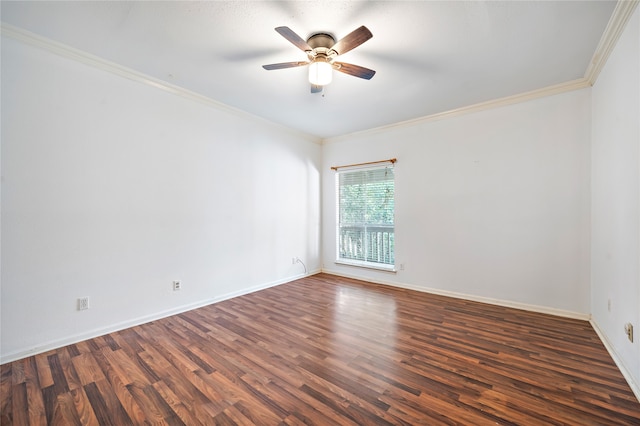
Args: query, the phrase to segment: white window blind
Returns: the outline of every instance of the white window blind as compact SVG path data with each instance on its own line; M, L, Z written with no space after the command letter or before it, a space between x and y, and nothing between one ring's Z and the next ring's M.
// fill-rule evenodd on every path
M393 270L395 262L394 215L394 196L395 184L393 164L387 164L354 169L338 170L336 175L337 223L337 262Z

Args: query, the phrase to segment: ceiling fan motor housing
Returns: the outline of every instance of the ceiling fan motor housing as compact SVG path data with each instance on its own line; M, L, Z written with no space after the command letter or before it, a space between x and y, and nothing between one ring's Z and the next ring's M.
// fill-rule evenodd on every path
M324 33L318 33L308 37L307 44L314 49L321 48L330 49L335 43L335 39L330 34Z

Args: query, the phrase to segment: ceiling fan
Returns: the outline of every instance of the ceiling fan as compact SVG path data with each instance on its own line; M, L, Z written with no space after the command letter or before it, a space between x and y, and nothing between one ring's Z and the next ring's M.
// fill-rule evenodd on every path
M294 45L307 54L309 60L262 65L265 70L275 70L309 65L309 81L311 85L311 93L318 93L322 91L323 87L331 82L333 69L349 75L369 80L374 76L375 71L361 66L336 61L337 57L357 47L372 38L372 34L364 25L358 28L337 42L331 34L321 33L313 34L306 41L285 25L274 29L281 35Z

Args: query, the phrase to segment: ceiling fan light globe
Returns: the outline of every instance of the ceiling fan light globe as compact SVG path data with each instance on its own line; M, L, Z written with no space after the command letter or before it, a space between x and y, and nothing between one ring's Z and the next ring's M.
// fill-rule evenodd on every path
M323 86L330 84L332 80L332 71L333 69L331 64L327 62L312 62L309 66L309 81L312 85Z

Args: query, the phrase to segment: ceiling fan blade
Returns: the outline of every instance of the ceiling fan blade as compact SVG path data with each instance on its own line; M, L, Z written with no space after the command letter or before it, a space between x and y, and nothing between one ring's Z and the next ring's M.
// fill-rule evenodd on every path
M295 61L297 62L292 62L278 63L265 65L261 66L266 70L274 70L281 69L290 68L308 65L310 63L306 61Z
M346 74L365 79L369 80L375 75L376 71L361 66L340 62L334 62L334 68L338 71L342 72Z
M340 40L331 47L331 50L335 51L339 56L349 51L362 44L371 38L372 38L372 34L365 26L361 26Z
M276 26L275 30L286 39L301 50L306 52L313 50L304 39L303 39L293 31L289 28L285 26L277 27Z
M323 91L323 86L319 85L317 85L311 84L311 93L319 93Z

